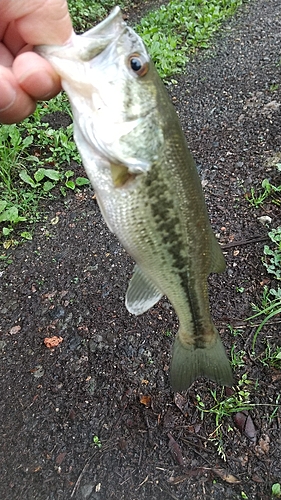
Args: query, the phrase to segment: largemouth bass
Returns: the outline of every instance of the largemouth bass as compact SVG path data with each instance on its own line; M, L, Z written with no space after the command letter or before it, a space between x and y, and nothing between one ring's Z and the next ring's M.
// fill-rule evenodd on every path
M125 303L129 312L136 315L142 314L158 302L163 295L167 296L178 315L179 329L175 339L170 371L171 385L175 391L186 390L196 378L203 375L220 384L229 385L233 383L231 368L220 338L211 318L209 304L207 279L210 272L222 272L225 268L224 258L210 226L200 181L195 164L189 150L175 110L157 73L141 39L123 20L120 10L117 6L104 21L83 35L74 35L67 46L40 46L36 50L51 63L61 77L62 85L69 97L73 112L75 140L88 176L94 188L101 211L108 226L136 262L135 270L127 291Z

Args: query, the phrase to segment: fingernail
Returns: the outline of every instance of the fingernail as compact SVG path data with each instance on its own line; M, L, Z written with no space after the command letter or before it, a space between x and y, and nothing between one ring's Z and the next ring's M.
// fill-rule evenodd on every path
M15 90L10 83L6 81L2 81L0 85L0 112L6 111L8 109L13 105L16 99L16 92Z

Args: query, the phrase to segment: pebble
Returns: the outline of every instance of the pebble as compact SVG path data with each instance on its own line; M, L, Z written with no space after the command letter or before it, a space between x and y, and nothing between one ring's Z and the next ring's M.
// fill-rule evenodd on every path
M86 484L81 487L81 491L82 499L84 500L88 499L93 491L94 487L94 485L90 484Z

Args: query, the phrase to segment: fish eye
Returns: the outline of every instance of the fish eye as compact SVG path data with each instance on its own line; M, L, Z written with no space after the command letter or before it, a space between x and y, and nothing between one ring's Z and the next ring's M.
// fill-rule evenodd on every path
M142 77L143 76L148 72L149 66L148 61L144 60L139 54L132 54L129 58L129 63L130 67L137 75Z

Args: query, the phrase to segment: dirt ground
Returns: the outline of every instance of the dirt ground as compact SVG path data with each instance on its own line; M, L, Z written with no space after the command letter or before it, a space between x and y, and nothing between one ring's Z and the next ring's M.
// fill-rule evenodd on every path
M221 388L203 379L196 381L187 393L173 394L169 382L169 367L173 337L178 327L177 318L167 299L163 298L152 310L136 319L125 310L124 297L134 264L104 224L92 191L86 190L62 200L49 201L45 205L45 220L36 227L33 240L9 252L12 263L7 266L2 262L0 273L0 349L2 392L0 404L0 462L1 466L0 499L5 500L80 500L261 499L271 499L271 484L281 482L281 449L280 414L276 405L281 383L280 371L261 364L260 359L268 341L275 348L280 345L280 318L265 327L258 337L255 357L251 348L255 328L244 320L252 313L251 303L259 304L264 283L270 283L261 259L268 232L258 217L269 215L275 228L280 220L280 208L269 203L258 209L252 208L244 196L253 187L258 187L265 177L277 182L275 164L281 156L281 52L281 0L256 0L243 6L232 20L228 22L210 50L199 54L188 64L186 72L169 89L200 172L213 229L224 248L227 264L226 273L210 277L210 296L213 316L229 355L234 344L236 352L244 350L241 366L234 369L236 383L246 373L251 402L255 405L249 412L250 431L231 417L226 417L221 428L225 459L217 453L215 416L209 412L201 416L198 406L199 397L207 409L215 405L209 389L221 393ZM64 339L56 348L48 349L43 340L55 335ZM52 126L64 126L67 120L63 113L49 118ZM128 12L128 21L134 17L134 12Z

